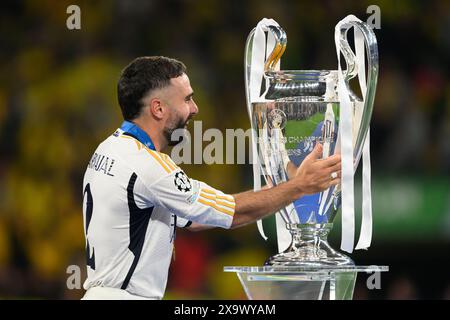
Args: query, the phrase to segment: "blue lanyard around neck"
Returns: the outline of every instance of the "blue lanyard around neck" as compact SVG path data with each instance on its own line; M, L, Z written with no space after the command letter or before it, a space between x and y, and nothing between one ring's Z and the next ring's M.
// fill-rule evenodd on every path
M121 126L120 129L124 131L124 134L126 134L133 137L152 150L156 150L154 145L150 138L144 130L143 130L133 123L128 121L124 121Z

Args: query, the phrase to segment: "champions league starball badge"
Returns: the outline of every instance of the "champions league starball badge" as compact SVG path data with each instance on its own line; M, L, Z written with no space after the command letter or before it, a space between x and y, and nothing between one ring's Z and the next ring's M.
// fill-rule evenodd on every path
M281 110L279 109L274 109L268 113L268 123L271 129L282 129L285 127L287 118L286 114Z
M371 205L370 182L369 131L378 74L378 52L375 34L367 24L350 15L337 24L335 30L335 40L338 65L337 70L280 70L280 59L287 45L287 33L272 19L262 19L252 31L247 40L245 55L245 78L248 111L253 129L253 158L255 190L261 186L260 175L264 176L267 185L277 185L289 180L288 165L298 167L319 141L323 146L323 159L339 152L342 158L342 176L341 185L331 187L323 192L302 197L283 208L276 214L277 234L280 253L268 259L266 264L272 266L310 266L317 267L354 265L353 260L332 248L327 242L327 238L339 209L342 207L342 250L352 252L354 245L354 211L353 186L354 172L362 156L363 164L363 177L363 202L361 234L356 249L369 248L371 239ZM362 94L361 99L350 89L349 80L358 78ZM354 28L354 51L349 44L346 32ZM345 58L346 71L341 68L341 54ZM264 232L260 221L258 226L263 236ZM367 82L365 59L367 52Z
M174 183L178 190L182 192L188 192L192 189L191 184L189 179L183 171L180 171L175 174Z

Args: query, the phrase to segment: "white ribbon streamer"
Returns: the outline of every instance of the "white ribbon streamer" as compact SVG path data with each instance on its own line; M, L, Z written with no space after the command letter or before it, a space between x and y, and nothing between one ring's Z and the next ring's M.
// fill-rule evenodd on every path
M370 150L370 127L369 127L363 146L363 152L362 156L363 166L362 197L362 216L360 236L355 249L366 249L370 247L372 236L372 212L371 189L371 173ZM366 81L365 58L365 48L363 35L361 31L355 28L355 41L356 59L358 67L358 77L364 103L366 101L367 85Z
M353 15L349 15L338 23L335 28L335 41L338 60L338 90L341 114L340 117L339 141L341 145L342 169L341 190L342 188L342 232L341 249L351 253L354 246L355 223L354 204L354 173L356 169L353 157L354 130L353 123L354 117L357 123L355 132L359 132L359 122L361 121L362 111L366 97L367 89L365 63L364 37L360 30L354 27L356 58L356 62L358 69L358 77L364 102L350 101L350 93L345 81L344 75L341 68L340 58L341 48L340 40L341 26L344 24L355 21L362 22ZM363 193L362 216L362 223L359 240L356 249L365 249L370 246L372 234L372 221L371 192L370 185L371 181L370 166L370 133L368 132L363 145L363 179L362 183ZM361 108L357 108L355 113L355 105Z
M340 30L341 24L348 22L348 17L337 24L335 31L335 36L336 48L338 59L338 91L340 106L340 116L339 131L341 146L342 172L341 177L342 203L342 232L341 249L348 252L352 252L354 244L354 187L353 180L354 176L353 157L353 110L349 95L342 70L340 60Z

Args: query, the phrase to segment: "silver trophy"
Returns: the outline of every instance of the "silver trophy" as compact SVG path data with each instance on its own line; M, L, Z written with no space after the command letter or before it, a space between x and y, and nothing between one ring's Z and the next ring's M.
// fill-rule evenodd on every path
M274 42L269 51L264 54L263 64L255 58L255 41L256 28L252 30L247 39L245 55L246 88L248 108L252 124L258 157L258 166L268 185L277 185L289 179L318 141L323 145L323 159L340 151L341 142L339 137L341 108L338 91L339 86L338 75L339 70L277 70L277 65L286 48L287 38L283 29L277 25L268 25L265 37L271 36ZM279 211L292 237L292 241L288 249L268 259L266 264L276 266L309 266L313 267L332 266L349 266L354 264L351 258L333 249L327 242L327 237L332 228L334 219L341 205L341 187L336 186L319 193L302 197ZM351 21L340 25L339 33L340 51L345 59L346 69L342 71L352 107L353 134L352 134L354 169L358 164L362 153L362 149L370 124L378 73L378 52L376 38L371 28L361 21ZM349 81L357 75L358 67L355 55L347 40L348 32L352 27L363 36L367 55L367 90L364 99L359 98L350 88ZM252 81L252 72L258 68L262 70L262 82ZM257 99L251 98L253 90L258 92Z

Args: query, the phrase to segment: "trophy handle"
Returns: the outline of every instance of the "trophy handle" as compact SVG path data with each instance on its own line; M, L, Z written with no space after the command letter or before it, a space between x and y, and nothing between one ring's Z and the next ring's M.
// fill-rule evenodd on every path
M275 40L275 44L274 48L267 59L264 64L264 72L275 71L275 68L286 48L287 42L287 37L285 31L281 27L277 26L269 26L268 28L273 35ZM252 51L253 41L255 34L256 28L254 28L249 34L246 41L244 62L246 95L247 105L250 106L250 82L249 84L252 64Z
M273 50L270 55L267 59L264 66L264 72L275 71L276 66L284 52L286 48L287 42L287 37L285 31L281 27L277 26L270 26L268 28L273 35L276 42Z
M347 40L347 33L349 29L353 27L361 32L364 38L365 46L367 53L367 60L368 64L367 69L368 73L367 80L367 91L366 91L359 130L355 144L355 163L358 163L361 153L362 148L358 148L365 140L370 125L370 121L372 114L378 75L378 50L376 37L372 29L365 23L358 21L353 21L342 24L339 39L341 47L341 52L344 56L347 67L345 75L345 82L352 100L362 102L362 101L351 89L348 81L358 75L358 64L356 60L355 54L352 50ZM357 108L359 104L355 104Z
M250 107L251 107L250 94L250 78L252 63L252 56L251 54L253 45L253 41L255 33L256 28L254 28L249 34L247 38L245 46L244 63L245 85L246 100L249 114L250 121L252 121L252 117Z

